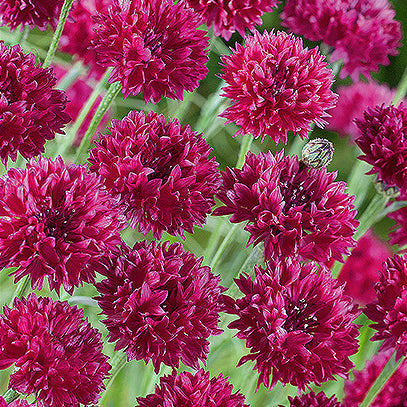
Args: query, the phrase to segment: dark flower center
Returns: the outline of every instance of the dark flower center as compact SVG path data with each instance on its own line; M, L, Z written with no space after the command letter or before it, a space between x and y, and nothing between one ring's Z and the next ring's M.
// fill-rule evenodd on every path
M318 326L318 320L316 316L312 312L309 305L305 299L300 299L297 303L289 302L286 305L286 309L287 317L283 327L288 332L299 330L308 332L312 330Z
M66 229L71 216L64 216L58 209L46 207L41 210L36 216L39 222L43 223L44 227L44 232L53 237L65 239L67 236ZM75 212L71 210L71 215Z

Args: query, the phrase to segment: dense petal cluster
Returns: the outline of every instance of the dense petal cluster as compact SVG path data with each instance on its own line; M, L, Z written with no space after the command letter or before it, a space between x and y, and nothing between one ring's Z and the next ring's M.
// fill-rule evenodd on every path
M325 262L332 257L339 261L343 261L343 255L349 254L349 248L355 246L356 242L352 237L359 223L355 218L356 213L352 204L354 197L345 194L346 183L334 181L337 173L328 173L325 167L318 169L306 167L300 163L297 156L285 156L283 149L274 156L271 152L258 154L248 153L242 169L228 169L222 173L224 182L217 197L226 205L215 209L214 215L232 214L230 221L234 223L248 221L245 229L250 232L249 244L264 241L266 258L274 258L297 257Z
M389 105L392 101L395 95L395 91L390 89L386 84L381 84L374 82L364 82L360 81L347 86L341 86L336 90L338 94L338 101L336 107L330 111L332 117L327 119L328 123L327 128L329 130L337 131L339 135L345 137L350 136L352 143L361 135L353 119L363 119L363 112L369 107L374 108L375 106L384 104Z
M262 21L261 16L265 13L272 12L277 6L280 1L274 0L246 0L238 2L231 0L221 0L216 2L209 0L186 0L187 4L202 16L208 27L213 26L215 36L222 36L225 40L229 40L232 34L237 31L244 37L246 28L253 31L256 25L261 25Z
M362 371L353 371L354 376L354 380L350 381L346 381L344 386L345 396L342 403L344 407L358 407L365 397L371 387L383 369L393 352L391 349L373 356L371 360L367 361L366 365ZM369 405L371 407L407 407L407 362L403 361L392 376L386 383L380 392Z
M221 305L219 296L225 289L219 285L220 277L213 275L209 267L201 266L202 258L196 259L192 253L184 251L183 246L177 243L169 245L167 241L162 246L153 242L148 246L144 241L135 244L132 250L123 244L119 253L102 258L107 278L96 285L100 295L97 299L102 310L102 314L107 317L104 322L109 331L109 342L116 342L115 350L125 349L128 360L137 359L152 360L155 371L159 371L161 363L173 367L178 367L180 361L186 365L199 370L199 360L205 361L209 350L208 336L220 334L221 330L217 327Z
M50 288L59 291L61 285L71 294L74 287L84 282L94 283L95 271L98 267L98 260L106 251L114 248L120 241L119 231L124 227L123 222L119 221L117 211L111 203L110 198L95 175L88 173L85 166L66 165L61 158L47 159L40 156L37 162L33 158L26 169L10 169L0 181L0 269L7 267L18 267L13 273L16 282L26 275L30 275L32 288L42 289L43 279L48 276Z
M360 136L356 142L364 154L358 158L374 166L367 174L372 174L377 173L378 179L385 182L389 186L396 186L401 189L406 187L407 183L407 105L402 103L398 106L377 106L373 109L369 107L364 113L364 119L355 121L360 131Z
M338 402L335 396L328 398L322 391L316 394L312 391L310 392L294 398L289 397L290 407L342 407L342 403ZM279 407L284 407L283 405Z
M221 374L216 378L210 379L209 372L205 372L201 369L196 373L182 372L179 374L174 373L168 376L164 376L160 378L160 384L156 385L154 394L147 395L145 398L139 397L137 407L159 407L163 406L180 407L193 407L197 406L214 407L225 407L229 406L238 407L250 407L244 403L245 399L243 395L238 392L232 394L233 387Z
M0 26L8 25L12 31L20 25L27 26L31 29L36 27L41 30L45 30L49 24L55 30L58 23L60 13L64 0L1 0L0 5Z
M380 65L386 65L390 64L388 56L398 54L397 48L401 45L401 25L399 21L394 20L395 14L390 1L386 0L288 0L281 16L283 25L287 27L293 32L313 41L321 41L334 48L331 58L332 62L342 60L344 65L340 73L341 78L349 75L356 81L360 74L370 77L370 71L378 71Z
M318 266L312 262L302 266L296 261L285 261L267 265L266 271L256 265L254 282L246 273L234 280L244 296L236 300L224 295L226 312L239 317L229 324L229 328L238 330L237 337L246 340L246 346L251 352L239 361L239 365L249 361L255 361L255 369L259 371L258 388L262 382L267 387L273 387L277 382L288 383L303 389L310 383L318 384L332 379L335 374L346 377L353 365L348 357L358 351L358 343L356 338L359 334L358 326L352 323L359 313L349 297L343 295L343 287L334 279L329 271L325 269L318 271Z
M18 150L24 158L30 158L44 152L44 145L46 141L54 138L56 133L63 133L62 128L71 119L64 111L67 101L65 93L53 88L57 82L50 69L45 69L37 65L33 54L24 54L18 44L10 48L0 41L0 159L5 165L9 157L15 162Z
M209 158L211 148L200 134L191 131L189 126L182 127L177 119L170 120L166 123L165 117L151 111L146 115L142 112L131 111L123 120L112 120L111 135L102 136L90 153L90 170L99 174L110 193L117 198L125 216L130 222L132 228L138 227L141 232L147 234L151 229L155 238L160 239L164 230L174 236L178 233L183 236L185 230L193 234L193 225L203 225L214 204L214 195L218 190L221 181L214 158Z
M374 284L379 280L379 271L383 262L393 254L390 248L371 231L368 231L358 242L356 247L348 258L341 270L338 279L341 284L346 283L344 293L352 298L358 304L363 305L372 302L377 298L374 289Z
M4 316L0 316L0 368L5 369L15 363L17 370L11 373L9 387L21 393L35 394L37 400L47 406L60 407L77 407L81 404L87 405L96 403L100 393L104 388L103 381L107 376L111 366L107 362L107 358L102 352L102 343L100 333L91 327L87 321L83 319L83 311L75 306L71 307L67 302L54 302L49 298L37 298L35 294L30 294L28 298L15 299L12 308L4 306Z
M172 0L132 0L125 2L115 1L106 14L99 14L93 19L97 23L96 32L96 37L93 42L97 55L97 62L106 67L112 66L113 70L109 82L120 81L123 86L123 92L126 97L130 94L136 95L142 90L145 102L157 103L163 97L182 100L184 90L192 92L198 85L198 81L204 78L208 71L205 64L208 60L207 52L208 42L206 31L198 29L200 18L192 9L186 7L183 1L173 4Z
M307 138L309 129L312 122L321 127L326 123L324 118L330 115L325 111L335 106L336 96L330 89L334 79L332 71L317 49L304 48L301 39L283 32L270 32L265 31L262 35L257 32L253 35L246 38L245 46L238 44L232 54L222 56L222 73L220 77L228 84L223 89L223 95L231 100L233 104L220 115L230 122L234 122L241 127L236 134L245 134L250 133L255 137L262 137L269 136L277 143L280 139L286 144L288 131L297 132L301 138Z

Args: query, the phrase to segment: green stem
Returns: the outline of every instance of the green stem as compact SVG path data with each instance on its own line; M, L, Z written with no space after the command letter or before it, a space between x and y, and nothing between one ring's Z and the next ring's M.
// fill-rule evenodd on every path
M3 397L6 403L8 404L19 398L21 394L18 392L11 389L9 389L4 393Z
M23 31L22 29L16 37L15 42L15 43L20 45L21 46L26 40L28 36L29 30L30 32L29 26L24 26Z
M365 162L361 160L357 159L349 175L347 182L348 186L347 193L350 195L355 195L356 197L354 203L355 209L358 209L363 203L365 199L371 185L372 176L364 175L372 167Z
M105 384L106 388L102 395L101 399L99 400L99 404L102 405L105 398L108 392L108 391L115 379L118 374L127 362L127 357L125 352L119 351L121 352L117 352L111 360L111 364L112 368L110 372L110 375L108 379L106 379Z
M56 52L63 30L66 20L74 0L65 0L60 15L57 27L54 34L50 45L45 59L43 65L44 68L48 68L51 64L53 58Z
M76 61L78 62L74 63L67 73L57 82L56 87L60 90L66 90L75 80L78 76L85 72L85 69L81 61Z
M250 135L243 136L241 142L240 150L239 151L238 158L236 166L236 168L241 169L244 163L246 155L250 149L251 145L252 145L253 137L249 134Z
M398 362L395 361L395 351L392 356L389 360L376 380L370 388L367 394L362 402L358 407L368 407L375 398L380 392L405 358L405 357L400 358Z
M407 91L407 66L406 66L401 79L398 85L396 93L392 102L395 105L397 105L404 97Z
M226 248L229 244L237 230L239 224L234 224L230 229L229 231L223 240L221 244L215 254L210 264L210 266L212 270L217 266L222 255Z
M119 92L122 88L121 82L113 82L99 105L84 136L78 149L77 154L75 161L75 164L84 164L88 151L90 145L95 132L102 119L104 115Z

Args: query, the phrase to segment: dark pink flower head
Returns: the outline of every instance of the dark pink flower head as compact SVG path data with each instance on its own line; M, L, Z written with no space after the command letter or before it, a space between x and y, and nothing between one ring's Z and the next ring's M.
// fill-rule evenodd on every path
M108 256L103 259L107 278L96 285L100 295L97 299L103 313L107 318L103 321L109 330L109 342L116 342L115 350L125 349L128 360L137 359L151 360L157 374L162 364L177 368L180 362L199 370L199 360L205 362L209 349L208 336L222 333L217 325L219 320L220 302L219 297L224 288L219 285L220 277L212 274L210 268L202 265L202 258L196 259L192 253L186 252L179 243L158 245L154 241L149 245L145 241L135 244L132 250L123 243L120 253Z
M257 244L264 240L266 258L274 258L297 257L325 262L332 257L339 261L343 261L342 256L349 254L349 248L355 246L356 242L352 237L359 223L355 218L356 213L352 204L354 197L345 193L346 186L345 182L335 182L336 173L327 172L325 167L318 169L310 168L300 164L297 156L285 156L283 150L274 155L270 152L257 155L249 152L242 169L228 169L222 173L223 181L218 197L224 205L214 210L214 215L232 215L230 221L234 223L248 221L245 229L250 232L249 244Z
M162 407L160 406L177 407L250 407L245 402L244 396L238 392L232 393L234 387L227 382L227 378L223 378L222 374L215 378L210 379L209 372L205 372L201 369L194 374L188 372L174 373L168 376L164 376L160 378L160 384L156 385L154 394L147 395L144 399L141 397L137 398L137 407Z
M170 120L166 124L165 117L151 111L146 115L142 112L131 111L123 120L112 120L111 135L103 135L90 154L90 170L99 174L110 193L117 198L125 216L130 222L132 228L138 227L140 231L145 234L152 230L154 237L160 239L164 230L173 235L179 233L182 237L185 231L193 234L193 225L203 225L214 204L214 195L218 190L221 181L214 158L209 158L211 148L200 134L191 131L189 126L182 127L177 119Z
M97 62L101 65L107 67L112 66L113 70L109 82L120 81L123 86L123 92L126 98L129 94L137 95L141 90L146 102L158 103L163 96L173 99L183 99L183 91L193 91L198 85L198 81L204 78L208 71L205 64L208 60L207 49L209 43L206 31L198 29L200 18L192 9L186 7L183 1L173 4L172 0L130 0L121 2L115 1L106 14L99 14L93 19L97 24L96 37L93 42L97 55Z
M386 84L381 84L374 82L364 82L360 81L347 86L340 86L337 90L339 96L336 107L330 111L332 117L328 119L327 129L338 132L340 136L345 137L350 136L352 143L361 135L353 119L363 119L363 112L369 107L373 108L377 105L385 104L389 105L392 101L395 95L395 91L390 89Z
M320 392L316 394L312 391L310 392L294 398L289 397L290 407L342 407L342 403L338 402L335 396L333 396L330 398L327 397L324 392ZM279 407L284 407L283 405Z
M377 331L371 340L384 340L381 349L386 350L390 348L397 350L396 359L407 354L407 256L395 255L382 264L382 269L380 274L379 281L375 286L375 290L377 295L377 299L374 303L368 304L364 313L377 324L370 325Z
M27 169L11 169L0 180L0 269L7 267L18 267L13 273L16 282L26 275L30 275L32 288L42 289L43 279L48 276L50 288L59 292L61 284L71 294L74 288L83 282L93 283L95 279L95 271L98 267L100 258L106 250L112 250L120 241L119 231L124 227L123 222L119 221L117 211L111 203L110 197L102 187L98 178L93 174L88 173L85 166L66 165L61 158L47 159L40 156L38 162L33 159L27 165Z
M9 157L15 162L18 150L23 157L27 159L44 152L44 145L46 141L54 138L56 133L63 133L63 126L71 120L64 111L67 101L64 92L53 89L56 83L56 79L52 73L51 69L45 69L37 65L33 54L24 54L18 44L10 48L0 41L0 159L5 165Z
M357 120L355 121L360 131L360 136L356 142L364 154L358 158L373 166L373 168L366 174L372 174L377 173L378 180L384 181L390 186L396 186L401 189L407 185L407 106L402 103L398 106L377 106L373 109L369 108L365 111L363 120Z
M81 404L87 405L96 403L100 397L100 393L104 388L103 381L107 376L111 366L107 362L107 358L102 352L102 343L100 333L91 327L87 320L83 318L83 310L60 301L53 302L50 298L37 298L35 294L30 294L27 298L15 299L12 308L4 307L4 316L0 316L0 368L5 369L15 364L16 371L10 375L9 388L22 393L34 394L40 405L58 407L77 407Z
M389 0L288 0L281 15L283 25L287 27L293 32L314 41L321 41L334 48L331 58L332 62L342 59L343 65L340 74L341 79L350 74L354 81L358 80L360 73L370 78L370 72L379 70L379 65L386 65L390 63L388 56L398 54L397 48L401 46L401 25L399 21L394 20L395 13Z
M376 296L374 289L374 285L379 279L379 272L382 262L392 255L390 248L371 231L368 231L358 242L356 247L346 261L340 272L338 279L341 284L346 283L344 293L349 296L357 303L361 305L365 305L375 300Z
M45 31L49 23L54 30L57 26L62 6L64 2L63 0L0 0L0 26L7 25L7 23L12 31L20 25L27 26L31 29L36 27Z
M222 73L220 77L227 83L222 96L230 98L233 104L220 115L226 118L228 122L235 122L240 128L236 134L242 135L250 133L255 137L264 137L268 135L277 143L281 140L286 144L288 131L298 133L301 138L308 138L308 133L312 121L321 128L326 123L324 117L330 116L325 111L335 106L336 96L331 89L334 77L323 57L316 48L310 50L304 47L301 39L283 32L266 32L262 34L255 32L254 36L246 37L245 46L238 44L232 54L222 56Z
M262 21L261 16L265 13L272 12L277 6L280 1L274 0L246 0L242 1L226 0L215 1L207 0L186 0L187 4L202 16L208 27L213 26L215 36L222 36L225 40L229 40L233 33L237 31L244 37L246 28L252 31L254 31L256 25L262 25Z
M366 396L370 388L382 371L392 354L394 350L389 350L373 356L371 360L368 361L362 371L353 371L354 376L354 380L350 380L346 381L344 386L345 396L342 403L344 407L358 407ZM380 392L369 405L371 407L407 407L407 362L403 361L392 376L386 383Z
M267 265L267 270L255 265L256 276L254 282L246 273L234 280L244 296L236 300L224 295L226 313L237 315L238 319L229 324L229 328L238 330L237 337L246 340L246 347L251 351L240 360L238 366L248 361L255 361L255 370L259 371L258 388L262 382L267 388L272 387L280 380L283 384L289 383L303 389L313 382L317 385L332 379L334 374L347 378L348 371L354 366L348 357L358 351L358 343L356 338L359 334L358 327L352 322L358 315L357 306L352 304L351 299L343 294L343 287L334 279L329 271L325 269L318 271L318 266L313 262L302 265L296 261L285 261Z

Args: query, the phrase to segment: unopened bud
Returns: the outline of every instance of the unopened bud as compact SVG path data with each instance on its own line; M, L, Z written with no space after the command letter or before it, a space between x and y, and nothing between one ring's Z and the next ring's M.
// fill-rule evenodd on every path
M331 161L333 157L334 149L333 144L329 141L325 139L321 139L317 138L308 142L304 147L302 151L302 163L308 167L317 168L321 168L328 165Z
M400 191L398 187L396 186L389 186L388 183L381 180L379 180L375 182L375 186L378 193L383 194L388 197L393 199L398 197L399 195L400 197Z

